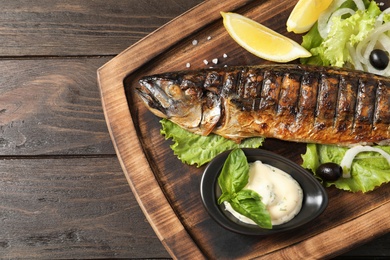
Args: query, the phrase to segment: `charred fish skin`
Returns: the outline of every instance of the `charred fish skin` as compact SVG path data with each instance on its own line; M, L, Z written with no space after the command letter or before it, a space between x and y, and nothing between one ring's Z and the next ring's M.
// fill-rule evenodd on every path
M138 94L152 112L158 116L167 118L184 128L195 133L206 135L212 132L238 142L245 138L259 136L299 142L343 145L364 144L390 144L390 79L368 73L329 67L290 65L245 66L175 72L143 77L137 90Z

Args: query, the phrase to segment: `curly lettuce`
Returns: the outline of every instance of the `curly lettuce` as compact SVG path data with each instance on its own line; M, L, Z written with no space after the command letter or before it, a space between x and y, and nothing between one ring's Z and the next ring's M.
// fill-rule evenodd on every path
M199 167L209 162L216 156L224 151L236 148L257 148L261 146L265 138L258 137L250 138L243 140L240 144L220 136L213 134L206 136L198 135L187 131L167 119L163 119L159 122L163 125L160 133L165 136L165 139L173 138L172 139L174 143L170 146L176 156L184 163L191 165L196 165Z
M353 64L352 58L348 50L348 46L355 46L366 38L369 33L375 28L377 18L382 12L375 1L366 2L366 10L357 10L356 13L347 18L338 16L332 17L330 30L327 37L324 40L320 35L318 28L318 23L314 25L312 29L307 34L303 36L302 46L312 53L312 57L304 59L301 59L301 63L314 65L343 67L347 64ZM346 7L355 10L357 9L353 1L349 0L341 7Z
M358 192L360 191L364 193L371 191L382 184L390 182L390 165L384 157L378 153L374 152L362 152L356 156L353 162L351 170L351 178L341 178L333 182L324 182L327 188L333 185L337 188L348 191L354 192ZM326 145L308 144L307 147L306 153L302 155L303 162L302 167L311 170L316 175L316 169L322 164L328 162L333 162L339 164L343 158L348 148L331 145ZM390 146L375 146L389 153L390 153Z

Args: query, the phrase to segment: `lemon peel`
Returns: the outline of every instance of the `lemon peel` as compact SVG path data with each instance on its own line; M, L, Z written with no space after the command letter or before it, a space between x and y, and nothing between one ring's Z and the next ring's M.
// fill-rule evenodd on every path
M329 7L333 0L299 0L292 11L286 23L288 33L289 32L293 32L298 34L308 32L318 19L321 13Z
M275 62L288 62L299 58L310 57L312 54L296 42L251 19L236 13L227 12L229 13L221 12L223 19L223 23L227 31L236 42L245 49L258 57Z

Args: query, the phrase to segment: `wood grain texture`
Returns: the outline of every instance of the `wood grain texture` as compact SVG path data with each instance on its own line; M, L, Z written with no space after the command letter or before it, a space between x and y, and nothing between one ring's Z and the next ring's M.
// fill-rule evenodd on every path
M136 258L149 257L163 258L169 256L145 219L132 195L116 160L103 115L96 83L96 69L112 57L100 57L116 54L182 12L201 1L183 2L175 1L144 1L70 1L57 3L50 1L27 1L3 1L0 19L1 28L0 65L2 76L0 80L0 146L1 150L0 203L1 227L0 258L50 259L57 258L108 258L117 257ZM120 174L115 188L109 185L101 187L103 178L113 178L110 170ZM98 171L101 178L91 179ZM81 184L79 180L90 180ZM117 203L123 207L119 210Z
M145 256L160 258L169 256L156 237L141 211L129 188L116 157L112 156L104 158L69 158L65 160L59 158L51 159L0 160L0 259L65 259L118 258L130 257L141 258Z
M342 253L377 236L388 233L390 229L389 222L385 220L381 225L375 225L377 219L369 217L389 210L390 187L386 185L367 195L346 193L335 189L329 189L330 205L321 217L301 230L267 237L245 237L227 232L212 221L203 207L199 196L190 195L199 193L200 178L204 167L198 168L184 165L172 155L169 141L164 141L159 132L160 126L157 118L152 115L135 96L133 91L139 77L146 74L183 69L188 61L194 69L206 67L202 60L220 57L226 52L230 58L222 61L214 66L256 64L265 62L242 50L232 41L224 29L220 19L215 19L213 15L218 10L230 11L235 10L267 25L284 34L288 34L280 21L281 17L287 17L295 3L265 1L259 2L235 2L236 6L228 6L229 1L224 2L226 10L217 5L217 1L209 1L216 6L202 5L192 12L199 12L204 17L197 27L187 22L194 14L188 13L126 50L99 69L99 79L106 118L120 161L134 193L138 199L155 230L174 258L180 256L185 252L194 255L204 254L207 258L240 259L271 256L289 258L291 252L302 252L302 257L332 257ZM300 154L304 152L305 145L272 140L267 140L264 147L300 163ZM177 236L183 236L181 240L193 239L198 247L190 252L174 243L169 243L173 233ZM163 214L175 217L171 212L172 208L177 216L176 222L170 218L170 231L159 214ZM177 36L163 42L159 41L174 33L175 25L187 34ZM353 241L345 239L357 231L347 233L357 223L361 232ZM330 240L331 250L323 250L318 242L325 238ZM195 46L191 44L193 39L203 39L202 43ZM157 193L158 184L164 192ZM156 193L150 194L150 184ZM160 203L160 207L156 210L155 203ZM213 40L206 41L209 35ZM187 235L182 232L183 228L187 231ZM139 54L142 49L147 52ZM153 42L160 43L153 46Z
M202 2L198 0L145 0L141 1L131 0L122 1L112 0L66 0L60 1L38 0L34 1L18 0L2 0L0 11L0 232L0 259L162 259L170 256L148 223L128 185L114 151L105 122L96 80L96 69L128 47L186 10ZM371 258L389 256L390 235L386 235L342 256ZM212 58L222 53L212 53L199 48L199 57ZM185 58L175 66L183 68L191 56L191 52L187 55L170 53ZM205 14L196 14L189 23L196 27ZM230 57L238 57L240 51L228 52L229 58L223 62L234 63ZM198 38L201 47L208 43L201 33ZM199 177L183 178L183 182L193 183ZM202 65L203 61L199 59L190 63L193 67ZM168 243L181 245L177 238L172 237ZM263 12L269 19L276 8ZM173 29L174 34L167 34L167 38L183 34ZM272 26L283 29L283 25L271 22ZM239 56L249 63L251 56ZM224 40L216 35L212 35L213 39ZM167 187L170 192L176 190L171 187ZM153 118L152 123L160 127ZM174 166L182 167L175 161ZM140 53L146 52L140 47ZM161 139L155 144L160 145Z
M0 56L6 57L23 56L65 56L88 55L113 55L118 53L172 19L201 1L201 0L184 1L170 0L162 1L156 0L140 1L136 0L116 1L97 0L93 1L76 0L62 1L38 0L34 1L21 0L17 1L2 1L0 12L1 35L0 40Z
M342 242L345 245L342 251L345 251L351 248L358 243L364 242L370 237L377 236L379 230L379 235L382 235L390 230L390 223L387 221L382 221L383 217L390 209L390 203L386 203L362 215L357 218L328 230L327 231L316 236L314 238L304 242L302 246L286 247L277 252L273 253L267 254L259 258L269 259L282 257L284 259L305 259L312 258L316 259L323 258L330 258L335 256L339 253L333 249L341 247L339 246L340 241L334 237L340 237L340 233L348 234ZM369 234L365 234L364 239L361 233L363 230Z
M6 60L0 61L0 70L2 74L0 81L0 155L31 155L54 154L115 154L107 129L102 110L101 103L96 81L96 69L106 62L108 58L82 58L80 59L68 59ZM14 76L16 71L19 76Z

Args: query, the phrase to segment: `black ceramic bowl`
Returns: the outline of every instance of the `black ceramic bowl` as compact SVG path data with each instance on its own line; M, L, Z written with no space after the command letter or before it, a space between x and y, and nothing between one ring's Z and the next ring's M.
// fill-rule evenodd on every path
M301 210L293 219L286 223L280 225L276 225L271 229L263 229L255 225L251 225L241 222L225 209L224 205L218 205L217 200L221 193L218 183L218 177L222 169L224 163L231 151L227 151L217 156L209 163L204 172L201 180L200 191L203 203L210 216L219 224L223 227L231 231L242 234L251 235L266 235L294 229L299 227L311 221L320 215L328 205L328 197L326 191L319 182L306 170L297 164L286 158L272 152L260 149L242 149L247 157L249 163L258 160L278 168L290 174L300 185L303 191L303 201Z

